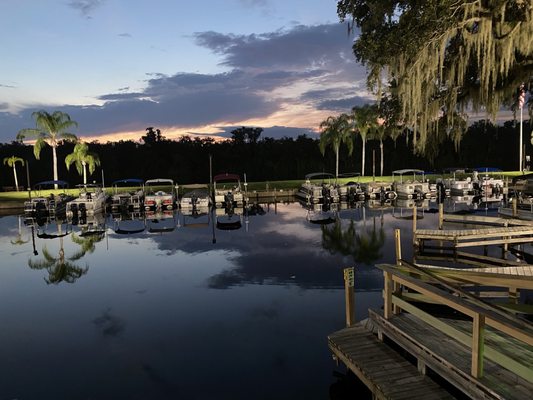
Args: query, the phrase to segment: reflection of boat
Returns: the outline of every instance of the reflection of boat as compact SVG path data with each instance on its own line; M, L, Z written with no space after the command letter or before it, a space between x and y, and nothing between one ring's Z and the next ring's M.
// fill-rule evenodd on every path
M27 216L35 216L39 215L48 216L48 215L53 216L64 213L68 201L72 200L73 197L64 193L56 194L51 193L47 196L39 195L30 199L30 200L24 202L24 211ZM55 180L53 181L45 181L35 184L35 190L40 194L41 190L52 189L57 185L60 189L64 189L68 188L68 183L64 181Z
M209 226L210 217L209 208L202 212L198 212L198 210L188 209L184 209L180 212L182 216L182 227L193 228L205 227Z
M175 214L174 210L161 210L156 212L148 212L145 214L146 220L146 225L149 233L158 233L171 232L175 230L176 226L176 221Z
M112 183L113 189L113 194L111 197L111 209L115 212L121 210L140 210L144 204L144 182L140 179L133 179L128 179L118 180ZM126 187L130 188L132 187L135 189L130 189L126 191L119 190Z
M473 213L478 208L479 202L479 196L469 194L465 195L454 195L445 198L443 202L444 206L444 211L447 213L464 214Z
M393 171L393 187L398 197L410 199L414 198L417 199L430 197L432 193L431 192L429 182L425 181L424 171L415 169L404 169ZM417 179L417 175L421 176L421 179ZM412 179L409 178L412 174Z
M337 207L332 207L328 204L317 204L301 203L302 207L303 207L307 210L307 214L306 218L310 223L323 225L333 223L337 218ZM336 206L333 203L332 206Z
M139 212L133 212L117 215L114 219L114 225L113 229L115 233L120 234L131 234L140 233L144 231L146 227L145 221L143 215Z
M394 200L392 212L392 216L397 219L402 219L409 220L413 219L413 210L416 205L417 212L417 219L422 219L424 216L424 210L429 207L429 199L406 199L398 198Z
M99 212L94 214L86 215L82 215L77 217L73 217L71 223L79 228L81 237L95 235L103 235L106 231L106 218L103 213Z
M219 207L228 208L233 206L236 207L243 207L246 200L241 188L241 184L239 175L227 173L223 173L215 176L213 179L214 185L213 187L215 207Z
M66 206L66 213L67 217L78 217L90 216L105 211L106 196L102 189L98 185L90 184L78 185L80 188L80 193L78 198L68 202Z
M305 181L300 187L296 194L297 197L302 200L311 203L323 203L338 202L340 198L336 184L334 175L329 173L312 173L305 176Z
M233 207L228 209L219 209L217 208L215 213L216 217L216 227L221 230L234 230L242 228L242 222L243 208L239 207Z
M176 204L177 198L176 188L172 179L159 178L145 181L145 195L144 206L146 210L173 210Z
M69 235L72 231L72 226L67 221L53 220L53 221L48 217L44 222L42 221L38 224L33 224L36 232L36 236L41 239L51 239L60 238Z
M180 208L183 210L187 210L196 211L202 213L208 212L211 203L209 194L207 188L203 187L202 188L198 188L188 192L183 195L180 201Z

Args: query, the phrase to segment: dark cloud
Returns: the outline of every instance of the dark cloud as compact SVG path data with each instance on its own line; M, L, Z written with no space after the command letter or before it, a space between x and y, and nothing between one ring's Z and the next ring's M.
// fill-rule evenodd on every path
M361 97L356 96L336 100L334 99L330 99L318 102L316 106L318 109L325 110L334 110L340 112L348 112L355 106L359 106L373 102L367 97Z
M165 75L157 72L147 74L146 86L142 91L128 92L129 88L119 88L116 93L103 94L98 97L104 104L89 106L48 106L44 104L37 107L24 109L17 115L0 112L0 141L12 141L11 133L35 125L30 116L35 109L60 110L68 113L80 124L79 135L102 135L120 131L143 131L147 124L155 124L162 127L183 127L236 122L253 118L267 118L274 113L298 105L306 104L321 109L339 110L349 103L350 108L363 99L353 98L353 93L364 87L365 69L356 64L351 51L352 39L341 24L313 26L297 26L292 29L257 35L236 35L213 32L201 32L194 35L196 43L220 55L222 64L229 68L225 73L209 74L179 72L172 75ZM292 127L265 127L264 136L277 137L293 137L303 133L312 134L309 130ZM87 13L103 3L99 1L72 1L70 5ZM302 89L293 90L294 87L305 88L315 88L300 95ZM281 88L291 88L287 93L277 94ZM231 126L224 128L227 133Z
M103 4L106 0L72 0L67 4L72 8L79 11L85 17L90 18L90 14L97 8Z
M119 37L123 37L130 38L133 36L129 33L122 33L118 34Z
M294 127L279 126L265 127L260 137L261 138L272 138L276 139L285 138L297 138L298 136L305 135L312 138L317 138L318 134L310 129ZM241 125L237 126L229 126L219 127L223 132L216 135L218 136L228 138L232 136L231 133L232 131L241 127Z
M222 63L229 66L242 68L246 67L263 68L270 68L277 67L302 69L303 68L314 69L330 66L350 64L354 66L353 57L346 59L344 54L351 53L352 36L347 35L345 27L341 24L326 24L328 25L308 26L299 25L289 30L262 34L242 35L223 34L211 31L194 34L198 44L225 56Z
M0 103L0 111L5 110L7 110L9 106L9 104L4 102L5 103Z
M4 84L0 84L0 87L7 88L16 88L16 86Z

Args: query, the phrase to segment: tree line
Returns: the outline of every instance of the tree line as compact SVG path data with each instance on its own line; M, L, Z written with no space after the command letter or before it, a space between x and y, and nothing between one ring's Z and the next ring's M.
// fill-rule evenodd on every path
M365 106L362 110L352 110L355 122L344 116L330 116L321 125L321 139L302 134L296 138L285 137L280 139L261 137L263 130L257 127L244 127L234 130L230 139L219 141L213 139L184 136L176 140L167 139L159 129L148 127L139 141L97 142L86 143L73 136L57 134L66 130L56 128L53 144L46 147L49 131L44 127L21 130L18 140L0 145L0 159L4 160L0 175L0 187L11 187L15 185L13 172L18 171L18 184L27 188L26 167L32 184L57 178L69 182L71 187L84 181L101 183L103 176L107 187L114 180L129 178L173 178L178 184L209 183L211 162L213 175L223 172L246 174L248 181L302 180L306 174L313 172L358 172L367 175L390 175L394 169L413 168L436 171L449 167L497 167L506 170L517 170L519 125L510 120L500 127L486 120L476 121L467 130L458 149L452 137L446 137L436 147L434 157L425 157L413 151L413 132L405 130L386 135L370 111L371 106ZM346 128L343 139L337 143L330 140L340 131L336 123ZM24 144L22 140L32 133L38 138L34 145ZM532 145L526 140L526 155L533 152ZM523 132L531 132L531 125L526 121ZM60 121L68 121L65 115L56 114ZM53 165L57 165L55 176ZM55 114L43 115L47 118Z

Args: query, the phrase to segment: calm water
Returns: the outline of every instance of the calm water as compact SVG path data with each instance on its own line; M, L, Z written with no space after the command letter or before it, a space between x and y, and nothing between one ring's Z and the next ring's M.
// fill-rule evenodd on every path
M337 371L327 347L326 335L344 326L343 267L356 265L356 302L358 319L365 318L368 307L381 307L382 274L372 265L394 261L393 229L401 228L404 242L411 241L412 220L403 219L412 212L398 207L378 210L360 207L339 212L339 222L323 225L309 223L308 212L299 203L283 204L261 205L257 213L244 219L239 230L216 230L209 215L195 219L177 213L154 221L115 221L111 215L104 220L101 234L82 236L83 227L54 223L33 228L17 216L0 217L0 315L3 328L0 332L0 399L297 399L327 399ZM419 227L435 228L437 215L428 211L418 221ZM410 246L403 244L403 256L410 259ZM126 230L143 230L137 233L118 234Z

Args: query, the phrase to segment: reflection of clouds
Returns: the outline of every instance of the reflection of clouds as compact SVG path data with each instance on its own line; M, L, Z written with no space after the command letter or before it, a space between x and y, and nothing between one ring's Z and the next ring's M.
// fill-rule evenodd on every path
M259 307L252 308L250 312L252 318L257 319L263 319L272 320L277 319L280 313L281 305L278 301L274 301L269 304Z
M104 337L118 337L124 332L125 328L125 322L115 315L111 314L111 309L109 308L103 312L102 315L96 318L92 321L95 326L99 329Z

